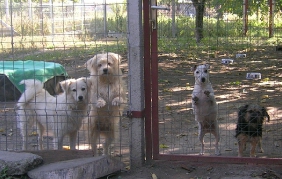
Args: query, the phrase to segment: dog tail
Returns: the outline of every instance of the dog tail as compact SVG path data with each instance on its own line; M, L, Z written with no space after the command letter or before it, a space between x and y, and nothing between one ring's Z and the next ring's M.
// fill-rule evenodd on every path
M25 87L25 91L22 94L18 101L18 107L24 106L26 104L36 96L36 94L42 91L44 85L41 81L34 79L28 79L26 80L22 80L19 84L23 85L24 83Z

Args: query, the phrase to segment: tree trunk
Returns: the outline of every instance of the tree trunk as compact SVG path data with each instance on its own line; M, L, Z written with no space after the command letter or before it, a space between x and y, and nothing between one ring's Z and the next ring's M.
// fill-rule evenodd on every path
M171 12L172 23L172 37L175 38L176 36L176 31L175 16L175 12L176 14L175 10L176 6L175 5L175 0L172 0L171 2L172 6L171 4L172 8L172 14Z
M197 43L198 43L202 40L204 36L203 35L203 19L205 7L205 4L206 0L192 0L193 4L194 8L195 6L196 15L196 19L195 23L196 23L195 35Z

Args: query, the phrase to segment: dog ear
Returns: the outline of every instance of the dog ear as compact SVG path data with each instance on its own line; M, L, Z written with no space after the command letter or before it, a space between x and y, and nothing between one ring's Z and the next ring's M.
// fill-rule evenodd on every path
M60 82L58 83L57 84L55 88L56 94L59 94L63 92L62 86L61 86Z
M239 123L242 122L246 121L245 120L245 117L247 110L249 106L250 105L244 105L246 106L241 106L239 109L238 115L238 119Z
M191 68L191 72L192 70L194 72L197 68L198 65L193 65L195 66Z
M93 84L91 79L88 77L82 77L83 80L86 84L88 89L91 89L92 84Z
M266 108L264 107L262 107L261 112L262 110L263 117L267 117L268 118L267 122L271 121L270 120L270 117L268 113L267 112Z
M208 69L210 69L210 65L209 64L205 64L205 67Z
M88 60L84 65L90 72L94 69L96 68L93 68L95 64L96 62L97 64L97 55L95 55L95 56Z
M119 64L122 57L118 54L114 53L110 53L112 52L108 53L108 55L117 60L118 64Z
M67 92L67 90L72 82L71 80L64 80L66 81L61 81L60 84L61 87L64 92Z

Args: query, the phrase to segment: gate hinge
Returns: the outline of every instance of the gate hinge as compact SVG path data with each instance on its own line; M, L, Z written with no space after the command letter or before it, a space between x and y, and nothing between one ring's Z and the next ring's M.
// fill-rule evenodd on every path
M127 117L132 118L144 118L144 109L141 111L127 111Z

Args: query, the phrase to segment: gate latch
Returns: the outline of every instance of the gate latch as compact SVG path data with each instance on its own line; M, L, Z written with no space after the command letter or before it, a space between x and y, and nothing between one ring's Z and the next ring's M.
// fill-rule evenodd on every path
M127 111L127 117L132 118L143 118L144 116L144 110L140 111Z
M169 11L170 9L166 7L158 6L156 4L156 0L152 0L151 3L151 16L152 28L155 29L157 28L157 10L167 10Z

